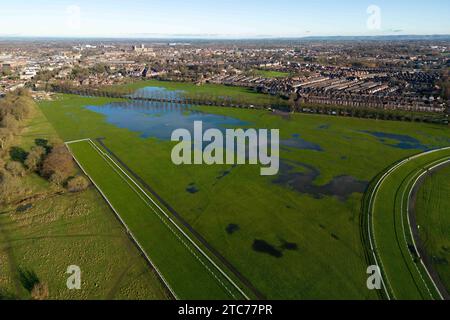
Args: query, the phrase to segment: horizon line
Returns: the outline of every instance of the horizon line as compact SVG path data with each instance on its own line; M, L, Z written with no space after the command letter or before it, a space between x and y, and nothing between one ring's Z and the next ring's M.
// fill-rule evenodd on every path
M0 34L0 39L107 39L130 40L171 40L175 39L182 40L278 40L290 40L314 38L359 38L408 37L450 37L450 33L435 33L431 34L388 34L366 35L299 35L295 36L287 35L214 35L172 34L140 34L118 35L32 35L10 34Z

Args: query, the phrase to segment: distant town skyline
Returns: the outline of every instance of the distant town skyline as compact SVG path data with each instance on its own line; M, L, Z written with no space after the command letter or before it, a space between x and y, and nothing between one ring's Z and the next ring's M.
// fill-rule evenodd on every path
M340 1L322 0L314 1L286 0L245 1L225 0L212 2L204 0L183 1L179 0L136 0L122 1L118 0L78 1L22 0L7 2L2 0L0 8L0 36L108 37L140 37L144 38L173 37L202 38L246 38L279 37L336 36L417 35L450 34L450 2L437 0L421 1L415 0L381 1Z

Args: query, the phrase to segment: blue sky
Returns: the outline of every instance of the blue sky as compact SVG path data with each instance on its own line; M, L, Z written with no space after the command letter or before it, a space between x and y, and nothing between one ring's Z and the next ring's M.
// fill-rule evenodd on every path
M42 0L0 0L0 35L44 36L138 36L187 35L233 37L275 36L368 35L403 34L450 34L450 1L446 0L340 0L316 0L312 1L296 0L89 0L58 1ZM368 13L368 9L372 4L375 8Z

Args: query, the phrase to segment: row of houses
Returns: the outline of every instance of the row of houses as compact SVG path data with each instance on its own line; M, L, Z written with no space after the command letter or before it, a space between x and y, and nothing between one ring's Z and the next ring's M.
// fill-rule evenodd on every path
M324 95L304 94L300 96L299 102L305 104L334 105L354 107L364 107L387 110L400 110L422 112L430 112L441 113L446 110L446 104L438 100L432 100L415 97L380 97L366 94L362 95L348 95L344 94L338 95L335 94L331 95Z

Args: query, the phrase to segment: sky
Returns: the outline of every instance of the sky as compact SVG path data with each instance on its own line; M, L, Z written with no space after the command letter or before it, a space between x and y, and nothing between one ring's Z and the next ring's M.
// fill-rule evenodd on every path
M307 0L120 0L0 0L0 36L15 36L138 37L162 37L166 36L226 38L257 37L281 37L373 35L401 35L450 34L450 1L446 0Z

